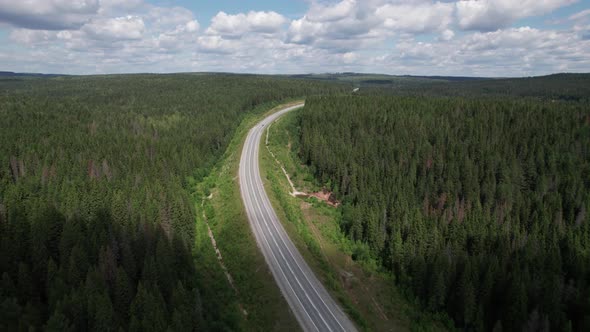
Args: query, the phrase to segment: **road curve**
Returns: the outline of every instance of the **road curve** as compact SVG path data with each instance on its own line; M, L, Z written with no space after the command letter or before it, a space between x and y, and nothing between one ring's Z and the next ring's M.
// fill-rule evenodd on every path
M250 224L258 245L261 250L282 293L304 331L356 331L355 327L331 297L304 260L287 235L272 207L264 188L259 169L259 149L262 136L266 127L279 117L287 112L303 107L303 103L285 108L267 117L249 131L242 152L239 168L239 174L241 195L245 206Z

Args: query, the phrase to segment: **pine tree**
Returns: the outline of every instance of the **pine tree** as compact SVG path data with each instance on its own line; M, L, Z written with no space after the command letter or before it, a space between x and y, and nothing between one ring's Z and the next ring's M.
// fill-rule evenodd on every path
M17 289L17 293L21 303L26 303L30 299L32 299L35 294L34 286L29 265L21 262L18 266Z
M113 319L114 315L113 309L110 298L105 292L93 297L91 300L95 301L94 308L92 329L96 331L112 331L116 329L116 325Z
M1 297L2 301L0 304L0 330L5 331L14 331L18 330L19 322L21 315L22 310L20 306L16 297Z
M76 330L72 326L68 318L60 311L56 310L51 316L47 322L45 329L46 331L55 332L63 332L72 331Z

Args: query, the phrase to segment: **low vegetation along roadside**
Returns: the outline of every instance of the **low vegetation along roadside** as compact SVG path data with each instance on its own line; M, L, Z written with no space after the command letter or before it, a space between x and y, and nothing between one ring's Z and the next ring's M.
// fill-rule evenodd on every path
M249 129L266 116L290 104L296 104L299 100L272 108L272 104L260 107L242 121L221 161L203 181L194 185L193 196L196 204L203 202L204 212L226 267L235 287L234 291L239 303L239 310L234 310L240 317L236 317L240 322L240 330L281 331L294 331L299 330L298 324L281 294L263 257L257 246L249 225L240 194L238 176L239 162L243 144ZM203 214L198 214L198 223L200 237L197 242L197 251L213 251L210 240L207 236L207 226L204 221ZM229 282L226 276L220 274L217 281Z
M341 212L337 202L322 200L315 196L326 197L330 196L314 183L311 173L299 162L296 152L298 148L296 119L298 110L284 116L271 125L268 131L268 146L263 140L261 150L261 170L266 190L277 213L290 236L308 263L333 296L361 330L372 331L425 330L444 330L448 321L444 317L426 316L413 304L406 301L393 285L390 274L380 270L376 261L370 259L369 250L365 245L351 241L340 230ZM285 169L297 190L302 194L322 193L305 198L291 196L293 190L281 167Z

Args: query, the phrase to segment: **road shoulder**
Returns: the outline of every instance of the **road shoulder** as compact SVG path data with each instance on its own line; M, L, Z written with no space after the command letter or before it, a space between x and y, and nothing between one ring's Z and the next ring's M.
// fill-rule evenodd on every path
M321 189L313 180L306 168L300 165L293 152L296 147L296 142L289 130L296 116L296 111L283 116L270 126L269 133L269 147L274 156L267 150L266 139L262 139L260 149L260 169L265 189L278 216L290 237L308 264L322 283L360 330L371 331L394 331L415 330L416 324L412 322L421 321L418 325L429 330L440 330L444 328L429 317L422 315L417 307L406 300L394 286L390 275L379 270L375 261L353 261L352 256L355 244L343 236L338 225L340 213L338 209L314 197L298 198L291 196L292 187L281 169L282 165L291 177L297 190L308 192L316 192ZM275 157L279 160L281 166L275 161Z
M240 308L235 310L235 315L240 316L241 330L288 331L300 331L299 325L276 284L251 231L245 210L241 200L238 176L239 162L244 141L249 130L265 117L285 107L300 101L263 106L257 111L253 112L244 119L236 131L223 157L206 178L195 186L194 198L196 202L203 203L203 207L197 206L198 215L204 212L214 235L218 249L223 256L224 263L232 277L237 291L235 295L240 305L248 314L244 315ZM210 242L201 244L201 250L215 250ZM204 222L203 218L199 219L197 227Z

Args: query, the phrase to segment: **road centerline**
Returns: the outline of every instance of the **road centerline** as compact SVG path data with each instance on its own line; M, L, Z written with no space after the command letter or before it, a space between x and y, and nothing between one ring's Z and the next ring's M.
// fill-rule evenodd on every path
M269 125L284 114L297 108L304 107L302 103L287 107L265 118L258 123L248 132L240 160L239 171L240 190L243 202L245 206L251 228L260 249L283 295L286 299L303 330L308 331L356 331L356 328L332 298L306 263L289 238L278 218L265 191L260 173L258 161L262 134Z

